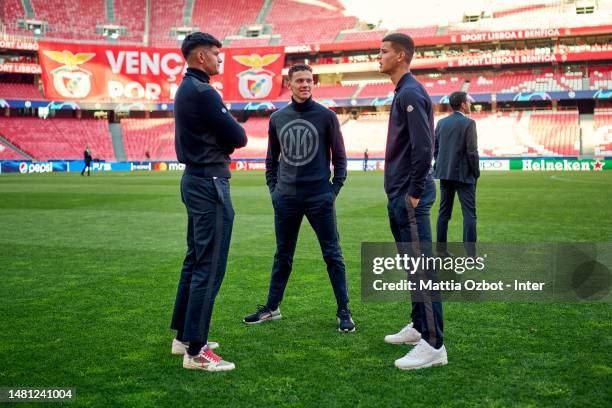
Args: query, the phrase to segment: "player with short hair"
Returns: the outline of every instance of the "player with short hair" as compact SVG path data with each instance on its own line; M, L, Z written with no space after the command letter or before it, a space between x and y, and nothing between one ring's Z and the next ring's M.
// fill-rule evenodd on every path
M336 223L335 200L346 179L347 171L346 153L338 119L335 113L312 99L313 76L311 66L298 63L290 68L288 74L292 97L291 104L271 115L269 126L269 138L266 162L266 181L270 191L275 215L275 230L277 247L272 269L267 303L258 307L254 313L243 318L245 323L252 324L281 319L280 306L292 267L292 263L300 227L304 216L308 219L318 238L336 299L339 332L351 332L356 329L348 306L349 302L344 261L340 246ZM330 160L334 170L331 181Z
M234 216L230 193L230 154L237 148L244 147L247 142L245 131L230 114L217 91L209 83L211 76L219 73L221 43L209 33L195 32L186 37L180 49L188 64L186 75L176 93L174 108L176 134L175 143L178 160L186 166L181 182L181 196L188 213L187 240L187 253L184 260L178 287L171 328L178 331L172 346L172 354L183 354L183 368L211 371L224 371L233 369L236 365L223 360L211 351L218 344L208 343L208 333L214 302L225 274Z
M393 33L383 38L378 58L381 72L389 75L396 88L390 114L385 156L384 184L388 199L388 212L391 230L400 250L406 249L414 256L420 256L423 251L428 255L431 251L430 209L435 200L436 190L431 168L434 140L433 111L431 99L424 88L410 72L410 65L415 49L414 42L410 36L400 33ZM435 294L424 291L412 292L412 321L399 332L385 337L386 342L394 344L417 344L414 348L402 358L395 361L395 366L401 369L412 369L447 364L447 354L443 342L442 304ZM414 278L419 280L432 279L431 271L418 270Z

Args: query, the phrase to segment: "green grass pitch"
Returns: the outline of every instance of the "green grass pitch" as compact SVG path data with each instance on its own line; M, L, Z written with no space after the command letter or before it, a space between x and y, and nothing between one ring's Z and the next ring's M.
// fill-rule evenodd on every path
M224 374L182 370L180 357L169 355L173 333L169 327L179 270L185 249L185 210L179 198L180 173L98 174L88 178L76 174L0 175L0 387L76 387L77 399L66 406L306 406L380 407L385 406L496 406L610 406L612 399L612 307L605 303L445 303L444 310L449 365L411 372L394 369L393 361L408 352L408 346L385 345L382 338L402 327L409 319L409 305L400 303L362 303L360 299L359 253L361 241L392 241L387 218L382 173L351 172L337 202L338 223L350 286L351 306L358 330L353 334L337 333L334 298L315 237L306 220L302 226L292 274L282 308L284 320L253 326L244 325L241 318L265 300L274 250L272 208L262 172L233 174L232 193L236 216L227 274L216 303L210 338L221 343L219 354L236 363L237 369ZM478 186L479 239L484 242L612 242L612 173L500 173L485 173ZM461 240L461 218L458 205L450 227L452 241ZM431 213L434 221L439 200Z

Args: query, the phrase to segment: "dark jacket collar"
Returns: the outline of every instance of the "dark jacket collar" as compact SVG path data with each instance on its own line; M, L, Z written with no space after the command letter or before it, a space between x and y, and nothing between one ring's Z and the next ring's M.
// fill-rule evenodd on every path
M186 76L191 76L196 78L204 82L209 83L210 79L210 77L208 74L201 70L196 68L187 68L187 71Z
M395 90L396 92L407 82L413 78L412 73L409 71L401 77L401 78L397 84Z
M299 112L304 112L310 110L311 110L314 105L314 101L312 100L312 96L302 103L298 103L292 96L291 100L292 100L291 106L292 104L293 109Z

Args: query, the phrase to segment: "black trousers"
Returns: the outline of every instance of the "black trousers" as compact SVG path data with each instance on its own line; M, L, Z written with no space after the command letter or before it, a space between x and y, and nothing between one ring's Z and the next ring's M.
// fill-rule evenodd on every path
M292 264L299 232L303 217L305 216L316 233L332 286L338 307L346 307L349 301L348 296L345 265L339 242L339 236L337 230L335 208L335 195L331 192L299 199L294 196L283 195L275 190L272 194L272 199L275 215L275 230L277 247L272 269L267 306L275 310L281 302L292 268Z
M447 243L447 238L448 224L451 219L455 195L457 193L460 201L463 218L463 242L468 243L474 243L477 241L476 222L476 184L464 183L456 181L446 180L440 180L440 189L441 197L438 217L437 222L437 243Z
M91 161L85 161L84 166L81 172L81 175L84 175L85 171L86 169L87 171L88 177L90 174Z
M215 299L224 278L233 225L234 213L231 201L229 179L221 178L205 178L184 173L181 183L181 194L188 213L187 236L187 251L183 264L179 280L171 328L183 333L182 341L206 343L208 339L209 327Z
M426 256L432 256L432 238L430 220L430 210L435 200L436 190L434 181L430 179L426 182L425 189L416 208L412 208L407 195L401 195L388 200L388 212L391 230L398 247L399 252L418 257L422 254ZM443 327L442 304L439 297L439 293L418 290L411 291L412 303L411 317L415 329L421 333L423 339L435 348L440 348L443 344ZM409 276L409 280L418 283L422 280L430 279L436 280L435 270L419 270Z

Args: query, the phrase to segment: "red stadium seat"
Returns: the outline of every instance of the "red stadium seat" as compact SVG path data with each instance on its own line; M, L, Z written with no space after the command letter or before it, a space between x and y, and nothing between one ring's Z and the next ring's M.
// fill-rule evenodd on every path
M102 40L105 38L100 34L96 34L96 24L104 24L106 15L103 1L95 0L31 0L36 20L47 21L49 30L45 33L45 37L84 40Z
M213 0L194 0L193 13L191 25L199 27L203 31L210 33L222 41L226 36L239 34L240 27L249 24L255 24L257 16L264 2L263 0L227 0L223 1Z
M147 151L150 160L176 160L176 155L174 141L175 136L174 131L174 118L155 118L153 119L124 119L120 121L123 135L123 141L127 160L145 160Z
M39 90L37 86L32 84L16 83L4 83L0 82L0 99L11 99L40 100L44 99Z
M158 47L178 47L178 42L176 37L171 37L171 31L173 27L179 27L184 26L183 17L186 0L166 0L162 5L158 4L150 7L150 45Z
M309 4L286 0L274 0L266 17L266 22L273 25L273 34L281 34L281 45L297 45L319 43L331 43L336 39L340 31L353 28L358 20L354 17L348 17L343 14L344 7L337 1L319 1L327 6L326 7L316 4ZM303 27L308 29L296 29L296 27Z
M113 24L126 27L126 35L121 35L120 40L123 42L143 42L143 36L145 32L146 8L146 0L114 0L114 19ZM160 7L152 2L151 9Z
M0 160L27 160L27 158L18 152L9 147L2 142L0 140Z
M114 160L114 153L112 145L112 141L107 122L103 120L63 118L44 119L27 117L0 117L0 133L13 144L38 160L73 159L82 159L85 146L89 146L95 159Z

